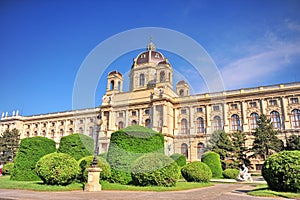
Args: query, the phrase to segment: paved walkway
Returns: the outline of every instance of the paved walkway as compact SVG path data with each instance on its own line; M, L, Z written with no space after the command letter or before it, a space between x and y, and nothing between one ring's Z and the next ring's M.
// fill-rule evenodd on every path
M275 199L276 200L282 200L285 198L273 198L253 197L246 194L249 191L253 189L253 186L246 184L229 184L216 184L214 186L203 188L189 190L172 192L147 192L125 191L111 191L89 192L78 191L66 192L37 192L25 190L12 190L0 189L0 200L67 200L95 200L99 199L104 200L151 200L155 199L162 200L172 200L176 199L191 200L197 200L201 199L210 200L256 200L256 199L267 200Z

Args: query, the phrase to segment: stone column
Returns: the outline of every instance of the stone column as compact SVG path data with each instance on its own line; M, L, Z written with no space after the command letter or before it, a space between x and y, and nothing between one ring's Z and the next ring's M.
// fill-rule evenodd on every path
M210 134L211 132L211 127L210 114L210 110L211 106L210 105L206 105L205 109L206 111L206 134Z
M223 111L222 109L223 114L224 126L224 130L226 133L229 132L229 128L228 113L227 115L228 111L228 108L227 103L224 103L223 106Z
M84 191L90 192L94 192L101 191L101 189L102 189L100 184L99 183L99 178L101 170L99 167L89 167L88 170L88 181L86 185L85 186Z
M247 123L246 108L246 104L243 100L241 103L242 118L241 122L242 130L242 131L246 131L248 130L247 126L248 127L247 125L249 123Z
M282 120L283 124L283 128L286 129L290 129L291 127L290 119L288 115L287 104L288 106L287 98L285 97L281 97L281 102L282 114L283 118Z

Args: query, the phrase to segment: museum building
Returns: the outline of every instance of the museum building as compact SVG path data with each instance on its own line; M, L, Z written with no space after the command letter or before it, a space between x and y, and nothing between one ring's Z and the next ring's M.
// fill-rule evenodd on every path
M79 110L75 110L28 116L22 116L17 112L13 112L11 116L3 112L0 124L0 135L7 129L17 128L20 132L22 138L37 136L43 136L53 139L58 145L61 137L75 133L82 133L94 137L95 133L95 121L100 112L103 120L99 140L99 153L107 151L111 134L115 131L131 125L136 124L147 127L164 134L166 156L175 153L180 153L186 156L188 161L200 160L202 154L212 133L218 130L223 130L228 134L238 131L247 135L246 145L251 147L253 140L252 133L257 126L258 116L263 113L270 118L274 128L279 131L279 137L284 141L291 134L300 135L300 83L298 82L217 92L191 95L189 84L183 80L176 83L177 87L173 88L173 69L167 58L161 53L157 51L154 44L151 40L145 51L140 53L133 61L129 76L130 86L129 91L123 91L124 76L119 72L114 70L108 74L106 92L102 99L102 103L99 107ZM262 162L260 158L250 160L254 169L260 169Z

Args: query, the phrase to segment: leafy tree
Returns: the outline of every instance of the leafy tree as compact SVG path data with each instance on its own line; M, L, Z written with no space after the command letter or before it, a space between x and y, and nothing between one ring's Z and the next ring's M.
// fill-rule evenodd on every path
M288 137L286 143L286 150L300 150L300 136L298 135L299 136L295 135L292 135Z
M223 160L224 160L228 157L230 157L230 153L233 149L231 140L230 139L227 134L223 131L215 131L209 140L209 144L208 148L212 151L217 153L220 155L220 159Z
M257 121L258 126L253 134L254 138L252 150L253 154L252 153L251 157L256 157L258 154L261 158L265 159L274 152L278 152L282 150L283 150L283 143L277 136L278 132L277 131L273 129L273 126L270 119L268 119L266 115L262 114L259 116L258 123Z
M247 157L246 153L248 149L245 144L247 139L246 135L241 132L242 131L238 131L233 133L231 139L232 137L232 142L233 148L232 155L236 160L237 164L243 163L248 166L250 163L249 159Z
M10 130L8 129L4 132L0 138L0 160L6 162L14 160L15 157L19 146L20 137L19 130L15 129Z

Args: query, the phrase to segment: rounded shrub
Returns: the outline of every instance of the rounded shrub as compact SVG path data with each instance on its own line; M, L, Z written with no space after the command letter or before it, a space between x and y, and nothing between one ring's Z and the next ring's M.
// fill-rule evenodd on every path
M25 181L31 181L40 180L40 179L36 173L35 168L36 164L39 160L43 156L56 151L56 143L52 140L44 137L38 136L37 137L27 138L22 139L15 159L14 162L14 167L12 171L11 178L12 180Z
M172 158L178 165L178 166L182 167L182 166L186 165L186 157L184 155L177 153L174 154L169 157Z
M209 182L209 181L212 177L212 173L210 168L204 163L199 161L196 161L189 163L183 167L182 166L181 172L186 181L191 182Z
M132 165L132 174L131 172L133 183L134 185L143 186L153 185L154 186L161 186L170 187L175 185L179 177L179 168L176 162L167 156L163 154L159 153L151 153L143 156L134 161Z
M268 185L271 190L279 191L294 192L300 192L300 153L299 149L294 151L284 151L277 153L279 154L274 154L267 158L263 165L262 174Z
M79 167L77 162L74 158L67 154L61 153L52 153L47 155L46 155L39 160L36 165L36 171L38 175L42 180L45 184L52 185L65 185L69 184L76 179L78 174L79 174Z
M62 137L60 141L60 144L58 149L57 152L61 153L65 153L70 155L77 160L79 160L84 157L86 156L93 155L94 147L94 139L86 135L77 133L79 134L74 134Z
M238 177L239 171L238 169L227 169L223 171L222 174L224 178L229 179L236 179Z
M210 170L211 168L212 176L213 178L217 178L222 177L222 167L220 159L220 155L214 152L208 152L204 154L203 153L201 161L209 166Z
M94 156L86 156L79 160L78 162L80 170L79 179L82 182L87 182L88 178L88 169L93 161ZM101 168L100 176L100 180L107 180L110 178L111 172L110 167L107 161L103 158L99 156L97 158L97 166Z
M150 153L164 153L164 136L160 133L156 132L151 129L137 125L133 125L135 126L130 126L112 133L108 152L107 159L111 167L111 181L116 183L127 184L132 181L131 172L131 166L134 161L145 154Z
M2 172L3 175L11 175L13 167L14 167L14 163L12 162L8 162L10 163L6 163L3 167Z

